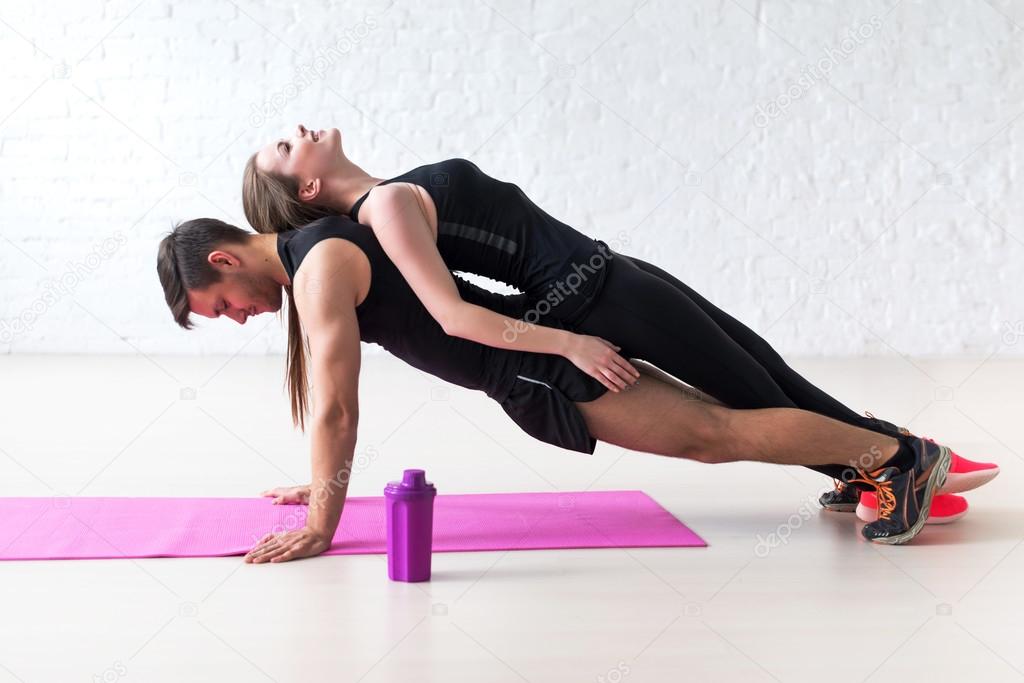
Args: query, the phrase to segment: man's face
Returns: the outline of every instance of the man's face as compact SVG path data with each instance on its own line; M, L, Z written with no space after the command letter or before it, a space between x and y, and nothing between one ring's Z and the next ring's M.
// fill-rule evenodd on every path
M239 272L228 275L224 275L220 281L203 290L189 290L188 295L190 308L193 313L210 318L215 318L224 315L243 325L251 316L280 310L282 302L282 288L272 278L258 278L244 272Z

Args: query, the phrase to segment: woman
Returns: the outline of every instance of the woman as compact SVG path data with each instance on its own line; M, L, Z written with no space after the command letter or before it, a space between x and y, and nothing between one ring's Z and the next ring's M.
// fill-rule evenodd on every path
M495 349L446 334L420 303L369 228L342 217L327 217L299 230L275 235L251 234L214 219L198 219L178 225L160 244L157 268L168 305L178 325L189 329L191 313L213 318L226 315L244 324L249 317L281 308L281 286L289 289L289 385L295 422L303 426L307 403L304 333L307 337L313 378L312 469L309 516L305 528L263 538L247 557L247 561L279 561L317 554L328 548L340 521L356 437L360 340L377 343L416 367L495 398L518 425L535 437L583 452L592 452L597 439L636 450L709 462L749 460L855 472L852 484L877 491L880 501L880 517L861 531L871 541L894 544L909 542L927 518L933 496L945 480L950 461L948 448L912 436L890 437L854 427L809 412L790 409L734 410L695 398L653 374L627 392L614 392L557 356ZM516 315L523 299L506 298L463 283L459 290L468 298ZM913 464L905 470L888 464L903 447L912 451Z
M617 253L552 217L530 201L518 186L486 176L474 163L459 158L422 166L390 179L375 179L345 156L338 129L311 131L300 124L291 137L270 143L249 159L243 177L243 204L247 218L259 233L287 231L325 214L345 214L369 227L419 298L447 333L494 347L563 355L614 392L631 380L621 355L594 346L571 355L554 344L546 326L557 325L613 342L625 357L641 358L734 408L796 407L890 436L907 432L891 423L854 412L792 370L765 340L668 273L651 264ZM511 326L495 313L477 310L460 299L450 271L471 272L501 281L523 290L529 302L523 319L545 325ZM836 491L825 494L820 502L829 509L853 511L859 494L837 480ZM986 481L998 473L998 467L984 464ZM901 451L897 464L909 466L909 454ZM963 464L955 458L954 473Z

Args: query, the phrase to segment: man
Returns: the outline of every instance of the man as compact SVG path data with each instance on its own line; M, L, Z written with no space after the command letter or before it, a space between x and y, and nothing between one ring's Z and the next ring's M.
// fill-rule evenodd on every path
M880 517L861 531L871 541L893 544L907 543L922 529L934 495L945 482L951 459L949 448L907 434L896 437L865 430L817 414L790 408L733 410L712 401L698 400L656 371L625 391L609 391L559 356L485 346L446 335L412 292L368 228L341 216L325 217L302 229L278 234L253 234L213 219L198 219L180 224L161 241L157 268L169 308L180 326L190 328L190 314L213 318L225 315L244 325L250 316L281 310L283 287L290 297L288 369L294 420L302 426L306 407L303 333L308 336L315 412L312 418L312 482L309 488L309 516L303 529L265 536L245 558L251 562L282 561L318 554L328 548L339 523L347 489L358 422L357 388L360 364L360 340L375 342L419 368L465 387L486 391L527 432L549 442L587 452L596 438L635 450L711 463L745 460L812 467L862 489L877 492ZM508 316L511 326L523 298L498 296L460 281L458 291L467 306L483 305ZM523 348L529 348L532 330L519 335ZM574 335L568 330L548 330L545 334Z

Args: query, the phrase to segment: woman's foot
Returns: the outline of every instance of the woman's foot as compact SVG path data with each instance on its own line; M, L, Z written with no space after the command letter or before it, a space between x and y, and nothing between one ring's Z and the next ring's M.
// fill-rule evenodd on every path
M994 479L1000 472L999 466L993 463L976 462L962 457L950 450L952 460L950 471L940 493L960 493L978 488ZM931 438L924 437L928 441L934 442Z
M958 520L966 514L969 506L966 498L953 494L943 494L934 496L929 514L926 520L925 524L945 524ZM861 492L860 501L856 508L856 514L859 519L868 523L876 521L878 517L877 506L877 498L874 492Z

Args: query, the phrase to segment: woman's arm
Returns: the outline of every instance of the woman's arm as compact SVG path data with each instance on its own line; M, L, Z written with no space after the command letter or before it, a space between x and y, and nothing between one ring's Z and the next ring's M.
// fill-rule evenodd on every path
M310 375L314 412L311 429L311 455L312 477L308 497L308 516L304 528L279 534L268 534L245 558L247 562L277 562L316 555L329 548L339 523L348 489L358 424L358 377L360 366L360 339L355 309L357 292L352 271L344 268L328 267L329 257L334 251L345 248L341 240L327 240L314 247L307 256L293 286L297 309L309 342L311 360ZM318 283L316 287L307 286L312 282Z
M640 374L629 362L617 353L618 347L598 337L576 334L566 330L526 323L465 301L460 296L451 273L441 257L416 191L402 183L392 183L374 188L361 209L361 219L373 229L379 242L425 307L446 333L497 348L562 355L614 392L634 383Z

